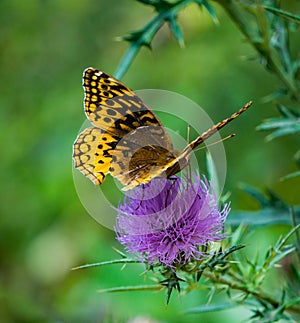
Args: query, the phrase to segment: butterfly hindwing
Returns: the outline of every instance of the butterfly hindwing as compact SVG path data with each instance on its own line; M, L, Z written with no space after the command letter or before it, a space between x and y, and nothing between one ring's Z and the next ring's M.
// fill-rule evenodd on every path
M101 141L102 131L97 128L88 128L81 132L78 136L75 141L73 147L73 154L74 166L78 169L95 184L98 185L103 182L105 177L104 170L102 172L104 176L98 176L95 170L95 155L97 147ZM111 158L108 160L106 160L106 164L109 163L110 165ZM106 169L106 167L103 168Z

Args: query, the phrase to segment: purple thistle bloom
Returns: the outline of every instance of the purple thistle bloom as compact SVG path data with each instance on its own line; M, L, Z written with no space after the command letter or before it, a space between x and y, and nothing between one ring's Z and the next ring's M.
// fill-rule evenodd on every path
M124 203L118 206L118 212L116 229L118 241L125 246L128 251L138 255L139 259L152 265L159 264L172 268L196 260L202 259L205 255L201 250L201 246L205 246L214 241L220 241L225 237L222 231L224 223L230 210L229 204L225 204L223 208L219 210L217 198L210 183L206 179L202 180L197 174L193 180L189 178L182 179L175 177L168 179L154 179L149 184L139 186L133 191L132 196L124 199Z

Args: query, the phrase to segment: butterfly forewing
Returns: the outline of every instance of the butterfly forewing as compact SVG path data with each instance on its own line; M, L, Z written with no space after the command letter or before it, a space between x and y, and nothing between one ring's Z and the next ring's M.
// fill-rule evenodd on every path
M109 128L111 132L115 129L120 132L128 133L137 128L143 126L152 125L162 127L162 125L160 121L144 102L134 92L121 82L109 75L96 69L89 68L84 71L83 80L83 85L85 93L84 105L86 115L93 125L105 131ZM170 149L174 148L167 132L162 128L164 132L162 142L162 144Z

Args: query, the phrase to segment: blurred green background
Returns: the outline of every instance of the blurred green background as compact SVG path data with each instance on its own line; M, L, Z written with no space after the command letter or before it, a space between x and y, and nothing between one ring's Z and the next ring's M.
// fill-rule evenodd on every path
M119 265L70 272L72 266L118 258L112 247L120 248L113 232L103 227L90 217L81 204L75 190L72 175L72 145L85 118L83 107L82 71L89 65L113 74L128 45L114 39L143 26L154 14L151 8L132 0L112 1L88 0L84 1L34 0L0 0L0 61L1 85L0 89L1 161L1 207L0 237L1 241L0 322L126 322L137 317L146 317L159 322L196 322L199 316L182 316L182 310L206 303L208 292L204 291L180 297L174 294L167 309L164 304L165 293L146 292L115 294L99 294L96 290L115 286L145 284L141 266L132 265L122 270ZM232 209L255 209L256 205L239 189L238 184L244 182L262 189L270 187L290 203L299 204L299 179L279 183L278 178L297 169L292 160L299 144L296 137L284 137L270 143L264 141L265 133L256 133L255 128L264 118L278 114L273 104L262 104L261 98L280 87L278 80L253 59L256 55L230 20L219 7L215 6L221 25L215 25L207 13L192 5L179 15L187 47L181 50L167 28L163 28L155 38L152 51L142 50L123 79L132 89L157 88L177 92L192 99L204 108L215 122L229 115L251 99L254 103L250 110L227 127L223 134L238 133L237 137L225 143L228 167L225 191L231 191ZM240 322L249 312L238 309L200 316L203 322ZM253 249L269 245L284 228L277 227L256 231L252 237Z

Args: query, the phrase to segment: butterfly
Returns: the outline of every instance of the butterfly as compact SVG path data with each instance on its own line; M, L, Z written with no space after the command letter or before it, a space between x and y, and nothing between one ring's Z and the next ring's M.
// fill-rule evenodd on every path
M175 150L171 139L168 133L154 113L131 89L115 78L106 73L93 68L88 68L83 72L84 104L85 114L93 126L86 129L78 135L73 146L73 154L74 166L79 170L96 185L102 184L109 173L124 185L123 190L129 190L141 184L146 184L154 178L162 176L169 177L177 173L188 165L191 152L202 143L216 132L249 108L252 103L251 101L229 117L213 126L189 144L181 151Z

